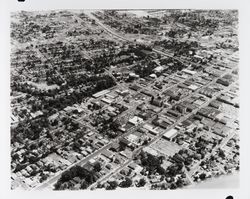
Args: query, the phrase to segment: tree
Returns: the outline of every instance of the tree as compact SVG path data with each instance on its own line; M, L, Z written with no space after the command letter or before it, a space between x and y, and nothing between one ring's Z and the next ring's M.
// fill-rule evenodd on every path
M54 188L56 190L60 190L60 188L63 182L60 180L59 180L55 183Z
M116 120L110 123L110 129L114 131L117 131L119 129L120 125L118 120Z
M119 151L124 151L126 148L126 144L124 142L120 141L119 142Z
M175 183L171 183L170 188L171 189L176 189L177 187Z
M145 141L141 144L143 145L147 145L148 144L148 140L143 140Z
M203 173L199 175L199 177L202 181L203 180L206 178L206 174L204 173Z
M138 183L139 188L140 187L143 187L146 183L145 179L143 178L141 178Z
M85 189L89 186L88 185L84 179L81 183L81 187L79 188L83 189Z
M225 154L223 150L219 149L218 153L219 157L220 157L224 159L225 158Z
M187 166L191 164L192 162L192 158L189 157L185 159L184 164Z
M71 180L72 178L73 177L71 172L69 171L65 171L63 174L62 172L61 181L64 182Z
M107 183L109 183L109 184L106 188L106 190L115 190L117 188L118 184L116 181L111 181Z
M177 187L183 187L183 179L179 178L176 182Z
M12 154L12 160L14 160L14 161L19 159L19 155L17 153L13 153L15 154Z
M126 177L124 181L121 182L119 186L125 188L130 187L132 184L133 183L131 179L127 177Z
M41 183L47 179L49 177L43 173L42 174L40 180L39 179L40 183Z
M94 171L97 172L101 171L102 167L101 169L101 165L98 161L94 166Z
M165 175L166 173L166 171L163 167L159 166L157 168L157 172L161 175Z

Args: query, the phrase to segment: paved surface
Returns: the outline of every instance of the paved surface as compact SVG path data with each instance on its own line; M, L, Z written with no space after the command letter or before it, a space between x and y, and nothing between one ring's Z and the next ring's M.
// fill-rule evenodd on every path
M39 190L46 188L48 186L49 186L54 183L59 179L60 179L62 173L67 170L73 167L73 166L86 164L89 160L100 154L105 150L112 146L111 142L110 144L107 145L91 154L83 159L78 161L78 162L75 163L66 168L65 170L61 171L54 176L49 179L43 183L39 186L34 189Z
M233 85L230 85L230 86L219 92L210 99L205 103L190 113L183 116L177 121L167 128L164 132L159 134L145 146L141 147L140 147L133 152L133 154L135 154L143 148L150 145L160 139L165 132L171 129L177 125L178 124L184 121L194 114L200 109L204 107L208 106L209 103L215 99L222 93L230 89ZM126 164L121 165L120 169L118 168L114 171L106 175L106 177L101 178L98 182L104 181L108 179L110 177L118 172L125 167L134 160L130 159L129 162L124 163ZM214 148L213 153L210 153L205 156L206 159L208 157L215 153L216 150L224 145L230 139L235 135L231 135L231 136L224 138L220 145ZM199 163L200 164L202 160L197 163L197 164L190 172L186 172L187 176L191 183L193 183L191 177L192 173L196 171L199 167ZM194 92L197 93L201 90L201 89L210 85L216 82L217 79L221 77L218 77L205 86L204 86ZM132 132L136 130L137 129L131 129L133 130L129 130L126 134L130 134ZM234 69L231 69L222 74L222 76L233 70ZM182 101L185 99L190 97L194 95L192 94L182 99ZM152 118L148 120L145 122L150 122L154 119ZM92 188L98 183L94 183L94 184L89 187ZM142 124L137 127L137 128L141 128L140 127ZM169 110L171 108L170 106ZM164 111L166 110L165 108Z
M36 188L38 190L43 189L49 186L57 181L60 177L63 172L71 168L76 165L80 164L82 165L88 162L92 158L98 155L103 151L111 147L112 143L110 143L87 157L71 165L67 168L46 181L41 185ZM225 90L219 92L205 103L192 112L187 114L183 116L178 120L167 128L166 131L171 129L179 123L189 118L192 114L196 113L199 109L207 106L211 101L215 99L223 92L225 92ZM85 14L87 14L90 18L95 20L98 25L99 25L108 32L112 35L116 37L125 41L132 42L136 42L121 36L105 25L89 11L86 11ZM98 182L104 181L108 179L115 174L132 162L132 159L128 159L130 160L125 161L121 166L101 178L95 183L90 186L89 189L93 188ZM226 74L232 72L233 68L225 72L219 77L214 79L206 85L201 87L194 92L187 96L182 98L178 103L179 103L189 98L200 91L202 89L216 82L217 79ZM124 137L135 131L140 128L143 124L152 122L154 118L150 118L144 122L144 123L130 129L125 133L113 141L114 142L119 140L119 138ZM160 51L154 48L153 51L160 54L165 56L170 57L184 64L193 64L197 65L196 63L188 62L172 56L164 52ZM159 134L150 141L147 145L148 146L156 141L161 138L165 131ZM197 72L196 74L187 79L186 79L168 88L169 89L177 86L187 80L199 75ZM190 179L190 175L200 166L198 162L194 169L187 173L190 181L192 182L192 179ZM171 109L175 105L173 105L166 109L162 109L158 114L159 115L162 111L166 111ZM223 140L220 146L224 143L225 144L229 140L229 136ZM145 146L137 148L134 152L134 154L141 150ZM83 20L76 16L74 17L80 21ZM231 87L227 87L228 90ZM210 155L212 154L208 154L207 157Z

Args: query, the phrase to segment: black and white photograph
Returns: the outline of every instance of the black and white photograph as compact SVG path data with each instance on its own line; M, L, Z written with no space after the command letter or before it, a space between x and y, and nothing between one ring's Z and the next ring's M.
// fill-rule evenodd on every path
M8 64L3 67L9 71L4 75L8 80L9 104L4 104L10 112L4 116L8 128L1 133L8 134L9 148L7 163L9 167L8 175L10 192L20 191L26 193L33 191L70 194L77 190L83 198L85 192L89 190L88 197L92 193L148 191L153 194L160 190L163 199L171 192L210 190L241 190L244 186L242 169L247 167L241 156L243 147L245 154L248 149L243 142L247 142L247 129L242 128L242 98L247 99L240 86L244 85L242 78L242 62L240 38L243 34L239 7L220 8L200 7L169 7L165 4L156 8L140 6L123 8L110 6L104 8L78 7L61 7L49 9L40 8L30 9L24 6L10 11L8 16L9 36ZM236 192L225 191L224 199L233 199ZM247 110L243 103L244 117L247 118ZM18 5L25 5L29 1L17 2ZM249 195L241 193L241 199Z
M192 187L227 186L228 178L234 178L235 187L240 166L239 161L239 122L238 118L239 102L238 64L239 60L238 29L238 10L186 10L182 9L164 10L113 10L81 10L23 11L11 13L11 169L12 189L43 189L62 190L97 189L112 190L124 188L163 190L170 189L180 189L187 186Z

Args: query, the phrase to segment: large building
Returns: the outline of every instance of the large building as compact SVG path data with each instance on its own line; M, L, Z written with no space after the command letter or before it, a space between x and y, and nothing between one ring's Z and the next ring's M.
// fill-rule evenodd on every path
M163 134L163 138L169 140L170 141L177 135L178 131L178 130L174 128L170 130L169 130L165 133Z

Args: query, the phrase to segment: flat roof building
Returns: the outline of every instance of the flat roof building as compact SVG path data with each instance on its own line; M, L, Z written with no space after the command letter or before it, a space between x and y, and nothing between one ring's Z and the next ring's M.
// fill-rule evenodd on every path
M143 150L144 152L149 154L153 156L158 156L158 152L150 147L146 146L148 147L143 148Z
M106 89L107 90L103 90L92 95L94 98L97 98L110 92L110 90Z
M170 130L163 134L163 138L164 138L170 141L177 135L178 131L178 130L174 128Z
M198 72L186 69L183 69L182 71L187 74L192 75L196 74Z
M130 123L136 126L143 122L143 119L137 116L135 116L129 120L129 124Z
M146 124L142 127L147 130L154 135L160 134L159 133L159 132L153 128L154 127L148 124Z
M108 104L110 104L114 101L111 99L110 99L103 97L105 98L103 98L100 100Z

